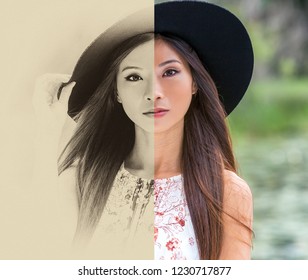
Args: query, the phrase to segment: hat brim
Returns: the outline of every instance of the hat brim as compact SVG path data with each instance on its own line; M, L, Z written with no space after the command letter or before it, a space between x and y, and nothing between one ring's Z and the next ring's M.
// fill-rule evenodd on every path
M183 1L179 2L174 2L164 3L155 6L155 33L171 34L184 40L195 50L206 69L209 73L214 81L218 90L219 96L227 114L230 114L239 103L246 91L252 77L253 65L253 51L251 42L248 34L245 28L238 18L228 11L216 5L202 2L190 1Z
M148 33L154 31L154 8L145 8L121 20L109 28L94 40L82 54L77 63L73 71L71 78L68 82L75 81L76 83L70 97L68 107L68 113L72 118L80 112L101 82L104 71L108 71L105 66L109 64L110 55L116 47L126 40L138 34Z
M211 76L217 87L220 99L228 116L231 113L243 97L251 80L254 62L252 45L246 29L237 17L225 9L210 3L194 1L174 1L155 5L155 9L144 9L122 20L105 31L84 51L76 65L70 81L77 81L70 98L68 114L73 117L80 112L101 82L102 71L106 61L115 47L127 39L138 34L153 32L163 34L171 34L182 39L194 48L204 66Z

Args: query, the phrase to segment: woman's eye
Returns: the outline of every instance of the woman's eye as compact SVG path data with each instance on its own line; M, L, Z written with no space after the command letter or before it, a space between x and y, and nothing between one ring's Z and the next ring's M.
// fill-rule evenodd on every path
M165 77L169 77L173 76L178 73L178 71L174 69L170 69L168 70L165 72L164 72L163 76Z
M130 81L135 82L143 79L138 75L134 74L132 75L130 75L124 78L128 81Z

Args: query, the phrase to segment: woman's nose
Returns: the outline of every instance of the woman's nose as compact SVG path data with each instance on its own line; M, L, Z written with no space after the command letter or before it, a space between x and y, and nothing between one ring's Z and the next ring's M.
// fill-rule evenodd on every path
M145 95L145 100L150 101L155 101L155 100L163 98L164 96L163 92L159 79L155 78L154 75L153 75L148 84Z
M158 78L156 78L154 82L154 83L153 87L154 86L153 90L154 94L154 98L155 100L163 98L164 96L162 87Z
M155 93L156 85L157 81L156 81L154 76L154 72L152 72L151 78L150 78L148 83L147 86L145 95L145 99L149 101L154 101L156 99L156 95Z
M154 100L153 87L153 77L151 77L151 79L149 81L145 90L146 91L144 95L145 100L149 101Z

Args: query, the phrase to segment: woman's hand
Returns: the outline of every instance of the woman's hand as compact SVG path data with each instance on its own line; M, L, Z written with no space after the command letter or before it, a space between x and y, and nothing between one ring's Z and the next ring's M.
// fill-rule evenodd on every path
M37 123L39 131L50 134L52 134L59 138L60 137L65 123L69 117L67 114L68 106L68 101L73 88L76 82L72 82L63 88L59 99L57 98L57 94L60 87L63 83L68 81L70 77L69 75L59 74L45 74L37 78L33 98L33 104L35 112L37 119Z

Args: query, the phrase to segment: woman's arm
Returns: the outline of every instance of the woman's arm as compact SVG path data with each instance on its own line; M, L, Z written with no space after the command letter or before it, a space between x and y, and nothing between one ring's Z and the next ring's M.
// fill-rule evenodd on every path
M59 101L56 95L61 84L69 79L68 75L57 74L45 74L37 79L33 99L34 110L36 117L35 159L33 173L32 189L34 194L34 205L37 214L35 218L37 226L38 239L47 246L41 250L47 257L54 256L61 257L61 254L68 252L63 248L67 246L74 236L68 229L73 225L77 215L75 198L76 190L72 190L75 183L74 180L73 170L67 170L58 177L58 158L61 151L69 138L68 131L71 133L73 129L68 129L73 122L67 114L67 103L74 84L74 82L63 88Z
M234 173L230 171L225 171L225 182L223 204L224 213L223 214L223 226L224 224L223 236L222 251L221 249L220 259L246 260L251 258L252 240L253 235L252 231L253 211L253 203L252 194L250 189L246 182L239 177Z
M63 247L66 247L66 250L69 254L72 249L72 247L78 220L79 206L79 193L77 189L76 182L76 167L72 166L60 174L58 182L58 188L59 200L58 207L59 217L61 229L61 235L63 243Z
M63 147L62 140L64 133L68 129L64 129L67 124L72 122L67 114L68 100L74 84L74 82L63 88L59 101L56 95L61 84L69 78L67 75L59 74L46 74L39 77L36 82L33 98L33 105L36 118L35 158L35 163L33 175L34 185L38 187L37 191L39 192L50 189L50 186L55 186L58 179L58 158L60 151Z

